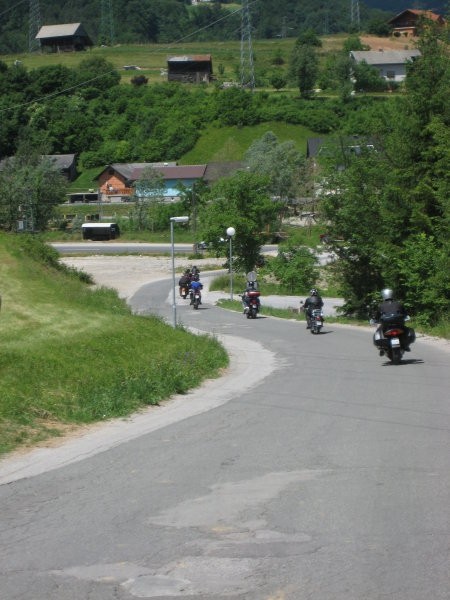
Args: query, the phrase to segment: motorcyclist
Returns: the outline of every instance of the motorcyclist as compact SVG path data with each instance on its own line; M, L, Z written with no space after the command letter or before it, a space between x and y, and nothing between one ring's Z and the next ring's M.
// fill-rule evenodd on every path
M192 280L190 284L190 304L193 305L194 303L194 293L197 292L200 294L200 304L202 304L201 299L201 290L203 289L203 285L200 281L199 275L197 274L195 275L194 275Z
M323 301L316 288L311 288L309 297L303 302L302 308L305 312L307 324L307 329L311 328L310 320L312 315L312 311L316 309L322 309L323 305Z
M190 280L189 271L185 271L181 277L180 278L178 283L179 285L179 290L180 296L183 296L182 291L184 287L187 291L189 289L190 285Z
M410 351L409 343L410 345L411 332L409 328L404 325L407 314L406 308L404 306L401 302L395 299L393 290L389 288L382 289L381 295L383 300L378 306L374 315L374 320L380 323L377 331L382 330L383 332L386 327L388 318L390 323L397 322L402 325L404 332L400 337L400 342L403 349L408 352Z
M260 305L260 301L259 294L251 294L251 292L258 292L258 284L256 280L255 281L251 280L253 281L248 281L245 289L242 295L241 295L244 308L244 313L249 310L250 301L251 297L256 298L258 310L259 313Z
M200 276L200 271L196 265L193 265L191 269L191 275L193 279L196 275Z

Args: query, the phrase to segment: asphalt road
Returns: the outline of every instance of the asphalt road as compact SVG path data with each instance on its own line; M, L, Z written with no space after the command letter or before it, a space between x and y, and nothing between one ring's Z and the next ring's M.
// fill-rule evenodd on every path
M47 454L33 472L25 457L14 476L0 467L0 584L2 600L130 600L138 598L212 600L447 600L450 596L449 574L450 508L450 424L448 351L419 338L404 363L395 367L376 355L369 330L326 325L322 334L314 337L298 322L261 317L254 321L208 304L207 293L198 312L179 299L176 313L183 324L221 337L233 352L233 367L225 377L169 404L99 431L96 444L79 443ZM171 321L170 284L161 282L142 287L129 302L138 313L156 312Z

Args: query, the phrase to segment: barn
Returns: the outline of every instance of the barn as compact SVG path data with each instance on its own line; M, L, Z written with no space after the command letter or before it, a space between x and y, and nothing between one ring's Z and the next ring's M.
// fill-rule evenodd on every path
M167 58L167 67L168 81L175 81L185 83L209 83L212 78L213 72L211 55L206 55L174 56Z
M42 26L35 38L40 42L41 51L49 53L81 51L94 45L81 23L69 23L71 24L52 25Z

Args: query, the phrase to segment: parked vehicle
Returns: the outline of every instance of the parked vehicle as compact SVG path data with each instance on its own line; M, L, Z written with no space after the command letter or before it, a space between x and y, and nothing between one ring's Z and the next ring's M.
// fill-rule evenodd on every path
M319 334L323 326L324 321L322 311L321 309L312 309L310 315L307 314L307 318L309 322L310 330L312 334Z
M81 227L82 233L82 238L85 240L90 240L95 241L116 239L120 234L119 226L115 223L102 223L100 222L96 223L90 222L88 223L83 223Z
M405 321L409 320L409 317L403 317L397 315L387 315L381 319L379 326L375 332L373 338L374 345L378 348L380 356L387 355L390 361L394 364L399 364L405 351L409 351L409 345L415 341L415 334L414 329L410 328L405 325ZM372 319L371 324L377 324Z

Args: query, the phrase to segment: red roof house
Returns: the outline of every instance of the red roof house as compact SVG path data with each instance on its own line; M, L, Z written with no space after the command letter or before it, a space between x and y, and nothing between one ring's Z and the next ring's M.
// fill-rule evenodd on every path
M445 25L445 19L440 15L428 10L410 9L406 9L394 17L388 22L392 27L392 34L397 37L410 37L418 35L422 26L425 26L427 21L437 24L439 26Z

